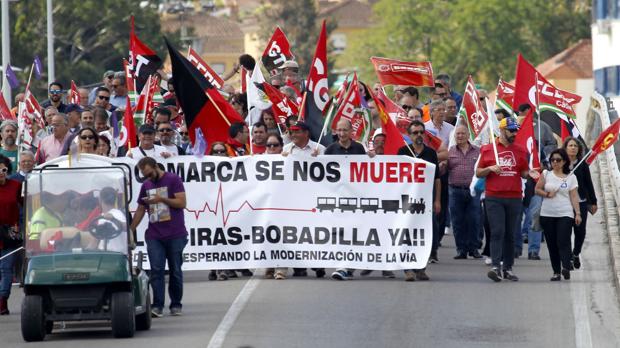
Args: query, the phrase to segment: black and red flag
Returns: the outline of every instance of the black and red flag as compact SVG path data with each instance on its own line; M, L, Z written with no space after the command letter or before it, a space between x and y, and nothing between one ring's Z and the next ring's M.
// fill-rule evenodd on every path
M586 161L589 165L593 162L597 155L605 151L617 141L619 136L620 130L620 119L618 119L606 129L602 132L600 134L591 150L591 152Z
M327 48L327 40L326 23L324 19L321 30L317 43L315 53L307 80L306 89L302 103L302 108L300 118L306 122L310 128L311 140L318 141L322 132L323 124L323 112L327 104L329 98L328 81ZM324 137L325 143L329 143L328 138Z
M286 36L280 28L277 26L262 55L262 61L263 65L267 70L272 71L277 69L288 60L294 60L294 56L290 49L290 44Z
M195 68L193 64L182 55L166 40L171 61L172 71L174 78L173 83L177 100L185 113L185 120L191 140L195 143L195 129L200 128L209 145L217 141L226 141L228 137L228 129L232 123L243 122L242 118L234 109L221 95L215 87Z
M129 50L129 67L135 80L136 91L139 95L147 81L148 77L156 72L162 66L162 60L158 57L154 51L138 39L139 38L135 35L134 24L134 17L131 15L131 24Z

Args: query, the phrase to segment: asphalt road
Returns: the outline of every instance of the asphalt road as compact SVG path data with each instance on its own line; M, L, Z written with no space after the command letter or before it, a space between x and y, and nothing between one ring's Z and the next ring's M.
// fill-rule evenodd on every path
M404 282L400 273L397 279L382 279L379 272L364 278L357 276L351 281L335 281L330 279L292 278L284 281L264 280L258 275L251 279L243 278L220 282L206 280L207 272L187 272L184 302L184 316L154 319L151 331L137 333L133 339L113 339L109 328L67 324L63 329L59 324L43 343L26 344L21 338L19 307L22 297L20 289L15 288L9 303L12 315L0 317L0 347L150 347L181 348L204 347L599 347L620 347L620 312L608 262L609 254L604 233L598 217L590 220L581 270L573 272L571 280L552 283L548 280L552 273L545 249L541 261L516 260L515 271L522 281L494 283L486 277L487 267L479 260L452 260L454 253L452 236L446 236L439 253L440 263L429 266L430 282Z

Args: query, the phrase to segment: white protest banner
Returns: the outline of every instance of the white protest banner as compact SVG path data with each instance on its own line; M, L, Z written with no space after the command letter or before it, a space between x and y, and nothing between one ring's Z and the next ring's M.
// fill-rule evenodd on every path
M425 161L404 156L321 156L314 158L283 157L279 155L259 155L235 158L182 156L170 158L160 163L166 171L173 172L182 177L187 197L187 204L184 215L189 240L184 252L184 270L265 268L269 267L346 268L381 270L418 269L425 267L429 258L432 241L432 194L435 166ZM133 200L129 209L135 211L141 184L144 180L132 158L115 158L115 162L122 161L133 166ZM139 250L143 253L146 268L148 263L144 234L148 221L146 216L138 228L137 249L133 254L136 262Z

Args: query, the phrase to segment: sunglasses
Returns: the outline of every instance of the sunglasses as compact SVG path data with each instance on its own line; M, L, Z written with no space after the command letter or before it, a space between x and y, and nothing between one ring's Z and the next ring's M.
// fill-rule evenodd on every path
M101 96L101 95L97 97L101 100L108 100L109 102L110 98L109 96Z
M179 132L180 135L185 136L183 135L187 135L190 133L186 132Z
M6 174L7 172L8 174L8 168L5 167L0 169L0 173Z
M168 128L161 128L163 129L158 129L159 132L164 133L172 132L172 129Z
M401 106L403 110L408 111L414 108L412 107L414 106L407 105L403 105Z
M413 131L408 134L415 135L423 135L424 133L424 131Z
M91 140L95 139L95 136L93 135L81 135L80 138L82 140Z
M213 150L213 152L211 153L216 154L226 154L226 150Z
M278 143L267 143L266 146L267 147L271 148L274 147L278 147L282 146Z
M61 94L64 92L61 90L49 90L49 94L56 95Z
M563 161L563 159L561 158L551 158L550 161L553 162L558 163Z
M511 133L515 133L519 130L514 130L506 129L504 130Z

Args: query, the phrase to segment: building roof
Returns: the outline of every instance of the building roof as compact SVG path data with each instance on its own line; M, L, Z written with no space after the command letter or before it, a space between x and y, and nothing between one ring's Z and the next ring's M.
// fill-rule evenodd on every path
M537 66L537 70L543 75L550 79L593 78L592 63L592 44L590 39L582 39L575 44L554 56Z
M370 26L372 17L372 5L370 1L348 0L337 1L339 2L325 1L320 1L319 4L320 9L317 17L321 19L328 17L334 19L338 24L338 28L365 28Z
M193 37L202 42L202 53L233 54L238 54L244 51L244 35L238 23L227 18L217 17L204 13L196 13L183 16L173 15L162 17L162 30L172 32L180 29L182 21L186 24L188 28L193 28Z

